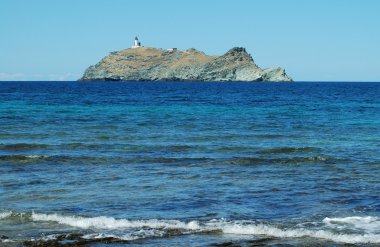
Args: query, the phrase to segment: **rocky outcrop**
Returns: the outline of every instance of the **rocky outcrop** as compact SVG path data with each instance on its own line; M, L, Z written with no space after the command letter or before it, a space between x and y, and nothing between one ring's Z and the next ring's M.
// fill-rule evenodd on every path
M139 47L141 48L129 49L110 53L97 64L88 68L80 80L83 81L265 81L288 82L293 80L286 74L284 69L280 68L260 69L254 62L250 54L248 54L244 48L234 47L222 56L209 56L204 53L193 48L188 49L184 51L177 50L171 51L153 48Z

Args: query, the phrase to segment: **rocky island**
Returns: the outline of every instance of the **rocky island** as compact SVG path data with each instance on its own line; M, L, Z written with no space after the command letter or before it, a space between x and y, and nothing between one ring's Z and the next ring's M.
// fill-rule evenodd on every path
M293 79L288 76L283 68L276 68L262 69L256 65L250 54L248 54L245 48L237 47L231 49L222 56L210 56L193 48L182 51L175 48L165 50L161 49L146 47L142 47L136 37L134 47L111 53L95 65L87 68L80 81L241 81L254 82L259 81L282 82L289 82Z

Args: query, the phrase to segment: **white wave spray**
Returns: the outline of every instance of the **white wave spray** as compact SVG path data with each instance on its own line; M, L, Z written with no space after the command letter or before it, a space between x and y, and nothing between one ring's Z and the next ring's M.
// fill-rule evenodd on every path
M197 221L191 221L187 223L176 220L159 220L155 219L147 220L134 220L134 221L123 219L117 219L109 217L99 217L89 218L74 216L63 216L55 214L39 214L32 212L32 219L35 221L51 221L75 227L87 229L89 228L102 229L112 229L135 228L139 228L166 229L182 229L196 231L201 229Z
M327 230L323 228L319 229L308 229L300 227L294 228L285 228L268 224L251 221L239 221L213 220L205 222L194 221L186 222L175 220L160 220L156 219L144 220L137 220L117 219L109 217L100 217L88 218L76 216L64 216L56 214L44 214L32 213L32 220L37 221L50 221L84 229L100 229L111 230L134 229L141 232L141 229L148 230L160 230L158 231L150 231L149 234L128 233L124 239L135 239L163 235L164 230L176 230L188 233L219 231L226 234L247 235L263 235L282 238L296 238L309 237L345 243L380 243L380 235L377 231L380 227L380 222L378 218L372 217L325 218L322 222L327 226ZM356 233L354 234L337 231L338 227L332 232L329 228L338 222L348 222L353 224L361 229L371 229L371 231L366 231L361 234ZM89 235L85 237L100 238L102 234L96 235ZM371 225L367 228L365 227L366 222Z

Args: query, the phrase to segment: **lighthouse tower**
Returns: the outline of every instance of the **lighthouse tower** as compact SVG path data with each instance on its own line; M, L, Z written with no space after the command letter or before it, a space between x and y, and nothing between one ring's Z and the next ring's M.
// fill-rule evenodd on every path
M141 45L140 41L139 41L137 36L136 35L133 46L131 47L133 48L137 48L141 47Z

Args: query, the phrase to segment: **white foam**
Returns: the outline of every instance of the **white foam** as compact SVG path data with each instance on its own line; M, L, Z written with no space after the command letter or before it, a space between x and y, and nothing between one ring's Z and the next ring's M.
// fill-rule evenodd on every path
M97 229L112 229L135 228L143 228L145 227L153 229L181 229L192 230L196 231L200 229L198 222L192 221L187 223L176 220L159 220L155 219L147 220L135 220L117 219L109 217L99 217L89 218L74 216L63 216L56 214L39 214L32 212L32 219L35 221L51 221L75 227L86 229L92 228Z
M56 240L60 235L61 234L53 234L49 235L46 235L44 236L40 239L38 240L48 241L52 240Z
M224 224L221 228L223 232L228 234L249 235L265 235L274 237L285 238L294 238L307 237L318 238L337 242L350 243L380 243L380 234L344 234L334 233L330 231L324 230L317 230L300 228L288 229L282 229L278 227L264 224L242 224L238 222L233 222Z
M357 216L353 216L349 217L335 218L330 218L326 217L322 222L331 227L339 229L348 228L352 229L353 228L365 230L366 232L370 232L372 233L376 232L380 232L380 218L376 217L368 216L363 217Z
M0 212L0 219L3 219L11 216L12 214L12 212Z
M155 219L147 220L137 220L117 219L109 217L100 217L88 218L76 216L64 216L56 214L44 214L32 213L32 220L37 221L50 221L71 226L85 229L114 230L121 231L126 230L123 235L118 234L116 235L111 232L110 234L86 235L87 238L104 238L105 236L128 240L163 235L166 230L178 230L185 233L220 231L226 234L247 235L263 235L282 238L295 238L308 237L328 240L345 243L380 243L380 234L366 231L362 234L353 234L342 231L322 228L314 229L308 229L301 227L280 227L268 224L261 223L257 223L253 221L236 221L214 220L202 223L197 221L184 222L176 220L159 220ZM378 218L370 217L364 217L363 219L356 217L349 217L347 218L324 218L323 223L328 224L332 224L339 221L352 223L353 222L358 225L358 222L373 224L379 224ZM365 225L361 225L364 229ZM372 230L372 227L367 228Z
M46 155L25 155L26 158L33 159L48 158L48 156Z
M94 233L83 235L82 238L87 239L97 239L112 238L129 241L145 238L154 237L159 237L163 236L165 232L164 231L154 230L149 230L142 229L140 230L125 234L119 234L99 233Z
M15 240L7 239L0 239L0 243L8 243L17 242Z
M137 237L135 237L127 235L121 235L123 236L113 234L99 233L94 233L90 234L87 234L82 236L82 238L87 239L100 239L109 238L113 238L117 239L130 241L140 239Z

